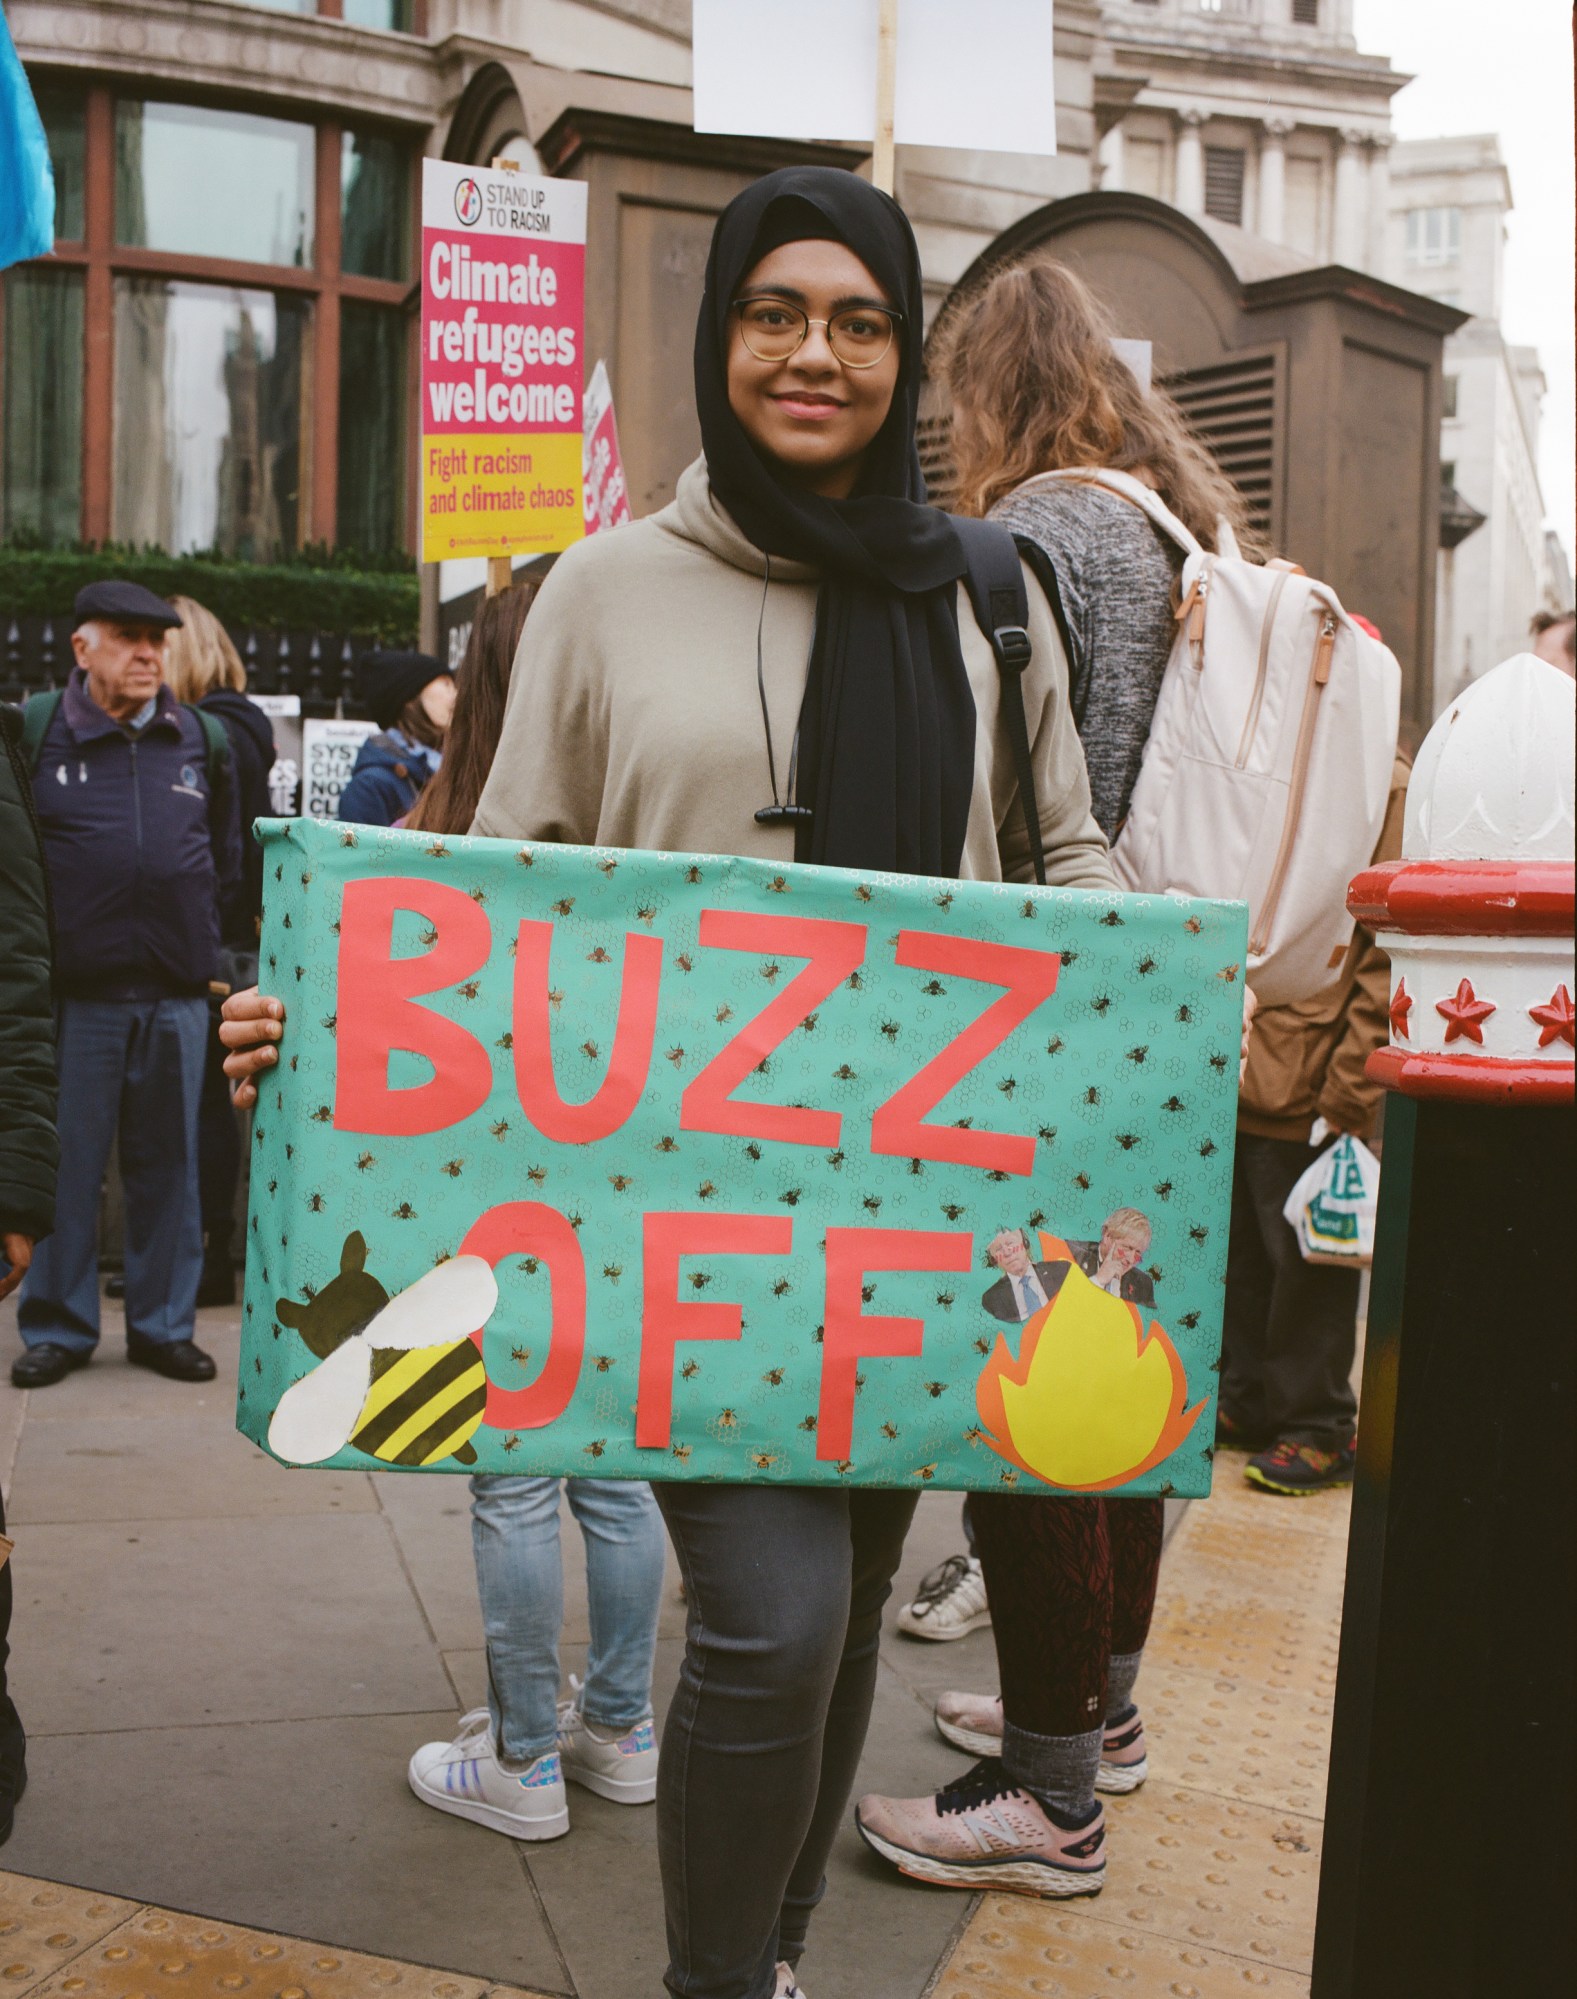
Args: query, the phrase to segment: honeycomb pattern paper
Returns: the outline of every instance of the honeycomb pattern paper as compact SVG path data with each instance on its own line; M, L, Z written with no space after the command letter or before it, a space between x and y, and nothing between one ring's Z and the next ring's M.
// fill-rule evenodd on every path
M281 1065L264 1078L255 1120L238 1423L287 1463L877 1486L1206 1494L1209 1485L1231 1179L1246 918L1240 904L910 877L343 827L302 820L260 822L266 854L261 983L289 1012Z

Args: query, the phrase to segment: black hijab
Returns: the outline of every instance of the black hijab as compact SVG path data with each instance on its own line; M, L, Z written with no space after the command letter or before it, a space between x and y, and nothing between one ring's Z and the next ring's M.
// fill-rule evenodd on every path
M893 199L844 169L804 167L775 171L746 188L720 215L712 242L694 352L697 405L711 489L750 541L765 553L815 565L822 577L808 681L800 718L797 795L814 813L796 831L796 859L862 869L957 876L973 784L975 707L960 648L955 587L967 565L952 521L927 504L915 442L924 325L918 250L909 223ZM729 405L726 378L731 306L748 271L774 247L804 238L836 239L861 259L900 312L901 366L891 408L870 449L857 492L846 500L824 499L784 480L749 440Z

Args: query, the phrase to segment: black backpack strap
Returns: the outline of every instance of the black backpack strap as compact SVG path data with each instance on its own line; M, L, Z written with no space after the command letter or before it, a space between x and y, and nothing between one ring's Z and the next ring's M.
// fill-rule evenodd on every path
M1021 679L1033 655L1027 627L1028 599L1014 535L998 522L954 517L968 562L964 581L978 625L990 641L1003 685L1002 708L1012 750L1036 882L1046 884L1045 860Z
M63 690L57 688L44 691L29 698L23 709L23 722L20 748L29 775L36 774L41 758L44 739L63 698Z
M1070 705L1076 728L1082 733L1090 686L1087 664L1075 646L1061 593L1059 581L1052 557L1044 547L1029 535L1015 530L1013 537L1020 556L1029 567L1047 600L1066 655L1069 679Z

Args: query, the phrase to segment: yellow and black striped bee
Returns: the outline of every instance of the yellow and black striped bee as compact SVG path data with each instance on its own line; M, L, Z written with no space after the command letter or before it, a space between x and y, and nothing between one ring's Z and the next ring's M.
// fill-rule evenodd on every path
M606 1446L606 1439L596 1439L584 1447L584 1454L588 1455L594 1459L599 1459L604 1454Z
M692 1447L688 1444L676 1444L671 1447L671 1454L681 1463L687 1463L692 1453Z
M700 1364L693 1359L688 1359L683 1364L680 1371L682 1379L688 1380L694 1378L700 1371Z
M766 1372L762 1378L765 1383L774 1386L780 1386L784 1379L784 1370L780 1367L774 1367Z
M318 1365L283 1393L269 1423L269 1448L286 1462L316 1465L348 1445L388 1464L415 1468L453 1457L463 1465L476 1462L470 1438L483 1420L488 1384L479 1345L469 1336L484 1325L497 1304L497 1284L485 1258L453 1256L393 1298L366 1269L367 1243L354 1231L342 1246L339 1274L305 1303L283 1298L275 1304L279 1321L296 1329Z

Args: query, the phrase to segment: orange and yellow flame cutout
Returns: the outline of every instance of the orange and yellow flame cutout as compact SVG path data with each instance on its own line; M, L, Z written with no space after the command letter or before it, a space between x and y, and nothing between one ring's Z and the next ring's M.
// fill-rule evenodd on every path
M1209 1397L1187 1408L1187 1376L1174 1344L1160 1324L1152 1319L1147 1335L1139 1308L1100 1289L1083 1274L1063 1239L1041 1233L1041 1260L1068 1262L1067 1276L1051 1303L1025 1322L1017 1360L1001 1335L977 1382L977 1407L992 1446L1007 1461L1044 1483L1069 1491L1099 1491L1122 1485L1156 1465L1183 1444Z

